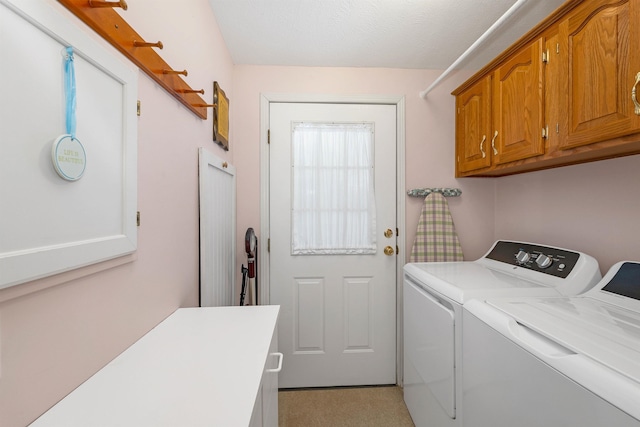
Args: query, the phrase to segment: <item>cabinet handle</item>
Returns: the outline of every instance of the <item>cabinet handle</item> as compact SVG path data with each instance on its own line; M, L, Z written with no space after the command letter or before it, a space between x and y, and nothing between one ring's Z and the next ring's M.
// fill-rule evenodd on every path
M483 148L484 143L486 140L486 135L483 135L482 141L480 143L480 151L482 154L482 158L485 158L486 156L486 154Z
M492 139L491 145L493 150L493 154L496 155L498 155L498 151L495 146L495 139L496 139L498 135L498 131L495 131L495 133Z
M271 353L271 355L276 355L280 358L279 359L277 368L273 369L267 369L266 372L269 373L277 373L281 371L282 370L283 358L283 354L279 352L275 352L277 353Z
M633 86L631 94L632 101L633 101L635 106L635 110L634 111L636 115L640 115L640 104L637 100L636 95L636 88L638 84L640 81L640 71L636 76L634 85Z

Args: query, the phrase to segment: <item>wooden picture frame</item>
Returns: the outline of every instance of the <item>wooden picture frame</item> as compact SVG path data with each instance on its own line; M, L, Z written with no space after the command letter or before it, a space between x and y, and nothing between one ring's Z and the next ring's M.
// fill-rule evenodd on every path
M214 81L213 86L213 101L214 105L213 110L213 140L222 147L225 151L229 151L229 100L224 92L220 87L217 81Z

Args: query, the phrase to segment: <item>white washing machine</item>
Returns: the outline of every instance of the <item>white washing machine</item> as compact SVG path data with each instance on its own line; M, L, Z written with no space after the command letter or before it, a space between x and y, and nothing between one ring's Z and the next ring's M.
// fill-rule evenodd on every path
M581 427L640 427L640 262L620 262L613 266L597 286L582 295L571 297L548 297L502 298L471 302L464 307L463 368L464 427L523 427L546 426Z
M404 266L404 324L404 399L416 427L458 427L462 425L463 408L462 383L462 357L463 305L474 298L483 299L504 296L549 296L576 295L597 284L601 277L597 261L588 255L574 251L522 242L497 241L485 256L475 261L440 263L411 263Z

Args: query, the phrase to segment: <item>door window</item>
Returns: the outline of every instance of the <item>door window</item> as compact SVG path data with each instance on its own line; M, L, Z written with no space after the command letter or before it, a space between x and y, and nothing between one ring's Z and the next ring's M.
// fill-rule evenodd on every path
M345 254L376 254L374 172L374 123L299 123L293 123L292 152L292 255Z

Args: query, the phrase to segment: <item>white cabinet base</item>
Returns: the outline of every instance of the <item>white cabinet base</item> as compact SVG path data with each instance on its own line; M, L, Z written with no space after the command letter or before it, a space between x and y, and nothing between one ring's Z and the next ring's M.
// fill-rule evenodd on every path
M273 368L276 338L279 306L248 306L238 307L185 308L179 309L39 418L31 425L38 426L168 426L249 426L254 412L260 412L260 423L254 425L277 426L277 374L266 371Z

